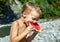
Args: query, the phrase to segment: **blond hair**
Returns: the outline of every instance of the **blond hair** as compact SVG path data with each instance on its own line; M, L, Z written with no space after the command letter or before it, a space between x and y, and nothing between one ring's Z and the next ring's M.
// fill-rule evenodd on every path
M32 10L36 10L40 15L41 13L41 12L40 8L35 5L35 4L31 2L28 2L24 4L22 8L22 13L25 12L27 12L29 14Z

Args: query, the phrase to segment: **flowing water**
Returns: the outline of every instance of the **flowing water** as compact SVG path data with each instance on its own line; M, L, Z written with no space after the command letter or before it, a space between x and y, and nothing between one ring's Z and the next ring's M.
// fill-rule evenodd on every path
M40 24L40 21L38 21L41 26L42 26L43 30L39 33L36 35L36 37L30 42L60 42L60 19L56 19L56 20L46 22L42 22L42 20ZM10 36L6 36L2 38L0 38L0 42L10 42Z

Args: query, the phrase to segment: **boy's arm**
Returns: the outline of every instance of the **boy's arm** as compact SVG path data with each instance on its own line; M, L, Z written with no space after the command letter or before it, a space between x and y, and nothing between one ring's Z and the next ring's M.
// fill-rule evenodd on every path
M11 27L10 34L10 36L11 42L17 42L24 38L29 32L27 29L22 33L20 34L22 35L17 36L18 29L18 25L17 22L14 22Z
M27 41L31 42L34 38L38 32L37 31L33 31L35 32L30 36L27 38Z

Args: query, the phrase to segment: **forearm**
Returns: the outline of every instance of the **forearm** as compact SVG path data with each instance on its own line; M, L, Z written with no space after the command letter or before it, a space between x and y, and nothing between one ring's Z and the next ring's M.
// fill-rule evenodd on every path
M14 40L15 41L17 42L24 38L29 32L30 31L26 30L18 36L15 37Z

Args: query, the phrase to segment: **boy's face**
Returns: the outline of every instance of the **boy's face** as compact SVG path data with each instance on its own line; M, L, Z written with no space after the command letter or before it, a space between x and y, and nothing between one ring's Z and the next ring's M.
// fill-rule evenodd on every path
M26 14L25 22L28 23L28 21L36 22L39 18L40 15L39 14L37 11L34 10L32 11L27 15Z

